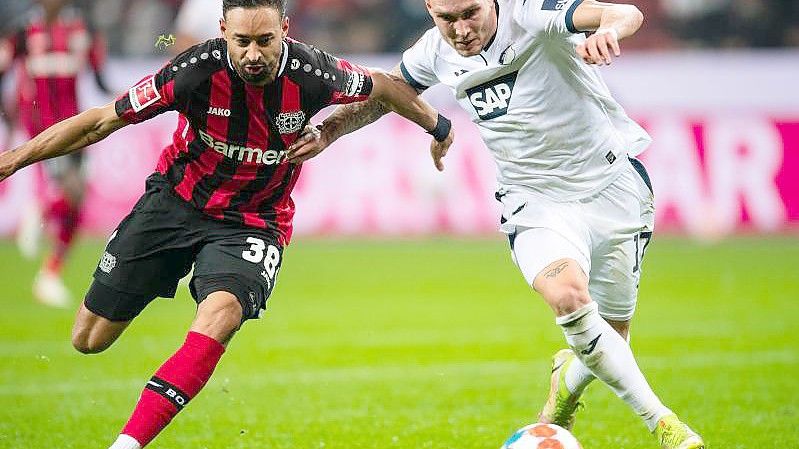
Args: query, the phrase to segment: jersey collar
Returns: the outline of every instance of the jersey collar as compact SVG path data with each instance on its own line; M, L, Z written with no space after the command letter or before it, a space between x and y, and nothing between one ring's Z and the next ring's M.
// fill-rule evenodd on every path
M234 73L237 73L233 65L229 55L229 52L227 52L227 47L225 47L226 49L225 53L228 66Z
M285 70L286 64L287 64L288 56L289 51L287 42L284 39L282 42L281 61L279 69L276 78L282 76Z

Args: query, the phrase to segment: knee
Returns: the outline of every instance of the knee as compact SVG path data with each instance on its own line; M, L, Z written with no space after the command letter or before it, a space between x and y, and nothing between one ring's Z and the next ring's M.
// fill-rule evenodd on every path
M87 297L87 301L81 304L73 326L71 338L73 347L79 352L86 354L93 354L101 352L109 348L121 334L127 326L130 321L112 321L91 311L86 305L88 301Z
M72 340L72 345L77 351L83 354L96 354L104 351L110 346L110 342L104 341L95 336L89 331L83 331L79 330L77 331L73 331Z
M192 330L204 334L221 342L226 341L238 330L241 325L243 315L241 305L234 295L230 294L221 295L213 294L201 303Z
M208 313L209 320L214 326L218 328L221 333L230 334L236 331L240 327L242 319L242 309L239 303L236 301L217 308L215 308Z
M591 303L591 298L587 286L576 282L568 282L560 285L548 292L547 299L549 303L553 308L558 316L568 315L578 310Z

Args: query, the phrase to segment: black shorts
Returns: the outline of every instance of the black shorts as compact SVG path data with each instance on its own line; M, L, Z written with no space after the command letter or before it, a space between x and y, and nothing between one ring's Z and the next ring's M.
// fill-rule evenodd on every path
M197 304L215 291L226 291L234 294L242 305L243 320L257 318L265 308L267 300L273 290L282 259L282 248L275 233L215 219L206 215L176 195L170 184L156 173L148 178L146 192L111 236L94 275L95 280L86 297L86 306L92 311L113 321L128 321L140 313L148 303L156 297L174 297L179 280L190 272L193 263L195 270L189 287Z

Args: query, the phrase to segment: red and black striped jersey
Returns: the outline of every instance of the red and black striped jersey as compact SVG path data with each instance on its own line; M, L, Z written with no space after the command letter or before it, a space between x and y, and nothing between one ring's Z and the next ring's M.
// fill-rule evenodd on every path
M35 135L58 122L78 113L77 76L90 66L97 72L101 69L105 58L105 46L102 37L90 27L77 9L66 6L52 23L46 22L43 11L37 9L33 11L26 24L19 31L0 41L0 78L18 60L16 74L18 107L21 120L30 135Z
M194 46L173 59L155 74L144 78L116 101L116 113L128 123L141 122L169 110L179 111L179 122L171 144L164 149L156 169L172 186L177 195L211 217L254 227L275 230L283 244L287 244L291 238L294 204L290 194L300 174L301 166L286 162L285 149L296 140L300 132L315 114L328 105L364 101L372 91L372 78L367 70L321 51L309 45L288 39L283 42L278 75L274 83L261 87L245 83L232 66L224 39L219 38Z

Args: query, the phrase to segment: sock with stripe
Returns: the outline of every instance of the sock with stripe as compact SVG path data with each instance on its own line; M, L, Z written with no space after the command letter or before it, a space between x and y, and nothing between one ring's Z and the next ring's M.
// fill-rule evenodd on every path
M571 393L582 394L587 386L597 378L579 359L575 359L568 367L564 379L566 386ZM627 344L630 345L630 337L628 332Z
M645 422L650 431L655 428L659 419L672 412L666 408L652 390L637 365L629 345L599 314L597 304L593 302L570 314L557 318L556 323L563 329L567 342L574 351L580 361L598 378L610 387L612 391L629 405Z
M189 332L183 346L161 366L145 387L134 411L123 429L119 438L110 449L139 449L151 442L160 431L164 429L178 412L194 397L199 393L211 376L225 349L223 345L208 336L194 332Z
M579 359L575 359L567 368L564 379L567 389L571 392L579 395L583 393L585 389L596 377Z

